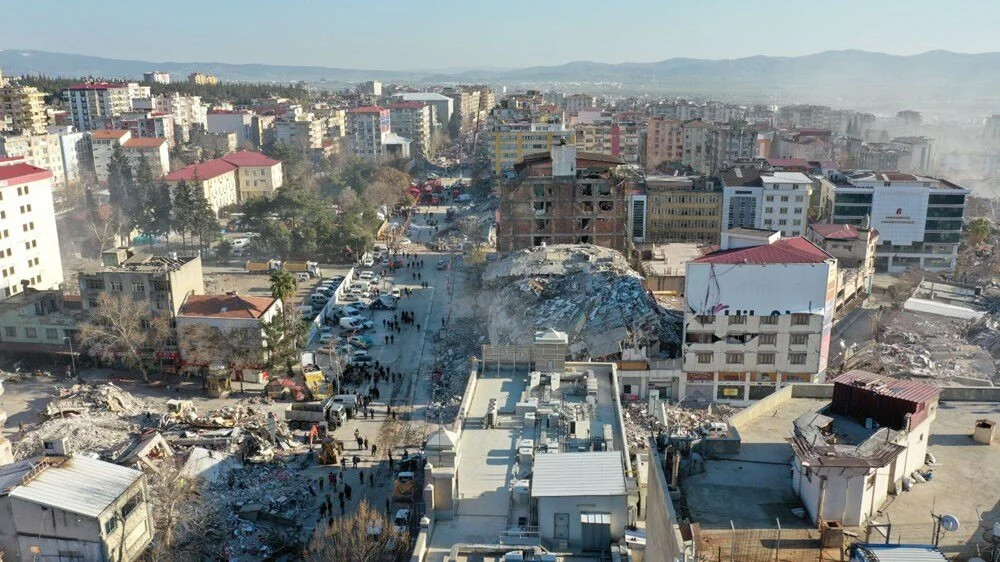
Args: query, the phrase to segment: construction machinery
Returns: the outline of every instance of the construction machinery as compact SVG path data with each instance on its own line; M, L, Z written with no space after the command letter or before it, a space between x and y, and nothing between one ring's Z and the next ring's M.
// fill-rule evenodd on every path
M343 441L334 438L329 435L321 441L319 454L317 458L319 464L328 465L334 465L339 464L341 456L343 455L344 447Z

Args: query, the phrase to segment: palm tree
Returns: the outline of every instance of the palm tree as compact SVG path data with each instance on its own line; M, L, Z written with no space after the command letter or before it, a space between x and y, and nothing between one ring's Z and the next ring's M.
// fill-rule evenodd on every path
M283 305L287 305L289 300L295 296L297 289L295 277L289 272L283 269L277 269L270 274L270 285L272 297L281 300Z
M973 245L978 245L986 241L992 235L994 227L991 221L985 217L977 217L970 220L967 225L967 230Z

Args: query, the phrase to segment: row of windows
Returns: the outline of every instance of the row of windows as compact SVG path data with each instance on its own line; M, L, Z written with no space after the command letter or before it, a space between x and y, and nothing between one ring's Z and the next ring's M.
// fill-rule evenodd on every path
M52 340L57 340L67 336L60 335L58 328L45 328L45 339ZM39 336L37 328L31 327L24 327L23 330L25 339L37 339ZM17 327L11 326L6 326L4 329L4 336L7 338L18 338L18 332ZM63 332L68 334L68 330Z
M768 202L772 202L775 200L775 196L771 195L767 195L764 200ZM787 202L790 200L790 196L780 196L780 202ZM795 196L795 202L804 202L804 196Z
M778 214L788 214L789 208L785 207L778 207ZM766 207L763 211L767 214L771 214L775 212L775 207ZM798 207L793 209L793 214L799 215L803 213L803 208Z
M745 363L745 354L742 352L726 352L725 357L725 363L728 365L741 365ZM772 352L762 352L756 354L757 364L775 364L776 353ZM793 365L802 365L806 364L807 358L807 353L789 353L788 356L789 363ZM709 364L713 361L714 353L696 353L697 364Z
M707 344L714 343L716 336L710 332L690 332L686 334L686 343L694 343ZM756 336L757 345L764 345L773 346L777 345L777 333L761 333ZM796 346L807 345L809 341L809 334L800 334L796 333L789 336L789 346Z
M696 316L696 320L703 325L713 324L716 318L728 318L728 325L742 325L746 324L748 316L754 316L754 311L750 311L749 314L732 315L724 316L700 315ZM794 313L790 315L792 325L808 325L810 320L811 315L802 313ZM779 314L771 314L773 315L760 316L759 321L761 325L778 325Z

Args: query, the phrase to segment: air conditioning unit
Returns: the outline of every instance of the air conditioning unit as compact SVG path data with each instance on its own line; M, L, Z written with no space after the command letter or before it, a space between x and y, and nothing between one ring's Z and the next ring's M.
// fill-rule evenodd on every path
M56 439L58 440L43 441L43 451L45 455L52 456L70 456L70 448L66 439Z

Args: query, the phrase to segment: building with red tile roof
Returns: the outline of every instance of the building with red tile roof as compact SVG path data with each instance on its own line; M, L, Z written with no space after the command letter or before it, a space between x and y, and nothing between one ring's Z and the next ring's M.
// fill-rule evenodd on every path
M197 353L200 341L206 336L206 330L216 330L229 339L235 341L240 345L257 347L262 353L266 345L263 335L263 326L282 311L281 300L270 297L254 297L235 294L213 295L199 295L191 294L186 297L176 316L176 320L179 348L182 360L190 364L199 364L206 360ZM225 361L226 357L212 358Z
M215 212L225 206L237 204L239 200L239 192L237 186L237 166L220 159L190 165L165 175L163 179L173 190L182 181L200 186L202 195L209 203Z
M242 202L255 197L271 197L283 184L283 174L282 163L263 154L251 151L240 151L222 157L219 159L237 167L236 177L239 196Z

